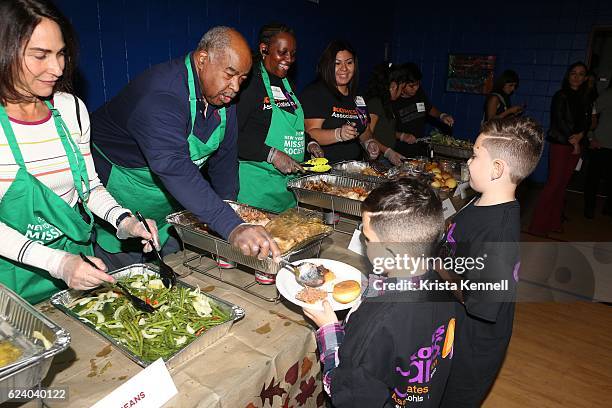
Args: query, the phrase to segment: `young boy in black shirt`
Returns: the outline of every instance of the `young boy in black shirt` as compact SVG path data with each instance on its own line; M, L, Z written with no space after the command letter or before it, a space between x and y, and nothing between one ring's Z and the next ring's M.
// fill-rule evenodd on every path
M331 397L334 407L438 407L450 368L453 349L455 323L453 302L446 290L433 291L419 286L421 282L440 282L434 272L430 272L426 262L412 268L401 266L399 262L387 272L387 278L370 275L369 285L359 305L352 308L342 326L327 301L323 301L324 311L304 309L305 314L318 325L317 339L323 370L324 388ZM396 182L387 183L372 191L362 205L363 221L363 234L366 238L367 252L376 272L382 272L382 261L401 254L412 260L424 259L430 255L442 235L444 223L440 200L429 186L415 180L403 179ZM397 283L404 283L404 288L398 288Z
M539 125L530 118L514 118L503 121L496 119L484 123L473 149L473 155L468 162L470 173L470 186L481 195L457 213L447 232L447 247L454 253L455 259L464 258L480 259L483 265L482 269L473 268L460 274L461 279L473 283L498 283L507 285L507 289L497 290L492 289L462 290L462 304L456 305L458 331L454 356L450 375L441 406L449 408L480 407L501 366L511 337L515 306L514 302L519 271L520 207L515 198L516 186L533 171L541 156L543 145L543 134Z

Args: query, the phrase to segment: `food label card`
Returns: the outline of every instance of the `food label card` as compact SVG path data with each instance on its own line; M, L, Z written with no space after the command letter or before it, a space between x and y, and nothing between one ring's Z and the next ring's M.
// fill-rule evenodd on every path
M178 393L177 389L162 358L160 358L95 404L92 408L120 407L156 408L160 407Z
M460 184L459 184L456 189L454 193L453 197L460 196L462 200L466 198L466 192L469 187L469 182L464 182Z
M449 198L446 198L442 203L443 215L445 220L447 219L456 213L454 206Z
M360 255L365 256L365 248L362 243L361 236L361 231L358 227L354 232L348 247L348 249Z

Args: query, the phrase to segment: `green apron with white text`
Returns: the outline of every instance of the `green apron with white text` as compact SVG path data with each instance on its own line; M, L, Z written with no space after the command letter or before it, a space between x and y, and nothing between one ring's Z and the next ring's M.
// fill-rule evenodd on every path
M136 168L125 168L114 163L95 145L94 147L112 166L106 188L119 204L133 212L139 211L146 218L155 220L158 225L160 245L164 245L168 239L170 225L166 221L166 216L183 208L168 192L159 178L148 167ZM224 107L218 110L221 121L206 143L193 134L196 115L197 115L195 81L190 59L190 53L185 58L185 64L188 75L189 101L191 120L191 130L187 139L189 150L190 158L194 164L201 168L212 154L216 151L224 138L226 125L226 113ZM130 240L122 241L117 238L115 228L111 227L108 223L96 224L97 242L105 251L112 253L141 251L140 240Z
M8 190L0 200L0 221L32 240L51 248L65 251L75 254L82 252L88 255L93 255L91 240L93 218L86 205L82 205L91 222L85 222L80 212L78 204L72 207L27 171L23 157L5 109L0 105L0 122L15 161L19 169ZM47 271L4 258L0 256L0 282L13 290L32 304L45 300L58 291L66 288L65 282L51 277ZM84 159L59 113L49 102L45 102L51 111L58 134L67 156L75 187L81 202L86 203L89 192L89 180Z
M287 190L287 183L296 176L283 174L271 164L266 162L246 161L241 160L239 164L239 172L240 188L238 196L238 201L246 204L276 212L280 212L296 206L296 201L293 193ZM304 158L304 147L305 143L304 130L304 116L302 108L297 98L293 98L296 108L293 114L282 109L277 106L272 92L269 77L263 65L260 64L261 75L272 107L272 114L270 126L265 140L265 144L285 153L298 162L302 162ZM283 78L283 84L286 90L293 96L291 88L287 79Z

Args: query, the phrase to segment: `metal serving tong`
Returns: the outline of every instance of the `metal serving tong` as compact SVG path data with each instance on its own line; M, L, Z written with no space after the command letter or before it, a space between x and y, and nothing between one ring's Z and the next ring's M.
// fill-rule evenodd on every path
M328 159L324 158L314 158L300 164L306 172L307 171L319 173L323 173L331 170L331 166L328 163Z
M159 252L156 248L152 240L149 240L152 250L159 260L160 264L160 276L163 284L166 288L170 288L176 285L176 274L173 269L164 262ZM147 232L151 233L151 231L143 216L137 210L135 214L139 221L143 224Z
M324 278L319 271L316 265L312 263L308 262L303 262L298 265L295 265L283 259L279 262L282 266L287 268L294 273L297 283L303 286L315 287L319 287L325 283Z
M119 288L124 295L128 298L135 308L146 313L152 313L156 310L153 307L140 298L132 294L127 288L127 287L120 282L116 281L114 285L107 282L103 282L103 285L109 288L114 290L114 287ZM82 253L79 254L82 260L94 268L99 269L90 259Z

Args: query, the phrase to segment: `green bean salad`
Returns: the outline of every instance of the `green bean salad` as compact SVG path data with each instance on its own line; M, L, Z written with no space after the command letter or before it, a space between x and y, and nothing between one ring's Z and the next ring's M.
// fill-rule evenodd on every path
M170 289L166 289L157 275L137 274L119 279L134 294L156 309L154 313L148 314L137 310L119 289L100 289L93 292L88 296L74 300L68 307L82 319L94 325L96 329L110 336L144 361L152 362L161 357L166 359L174 353L188 345L200 335L213 327L231 320L231 316L226 312L213 300L200 292L199 288L193 289L177 285Z

